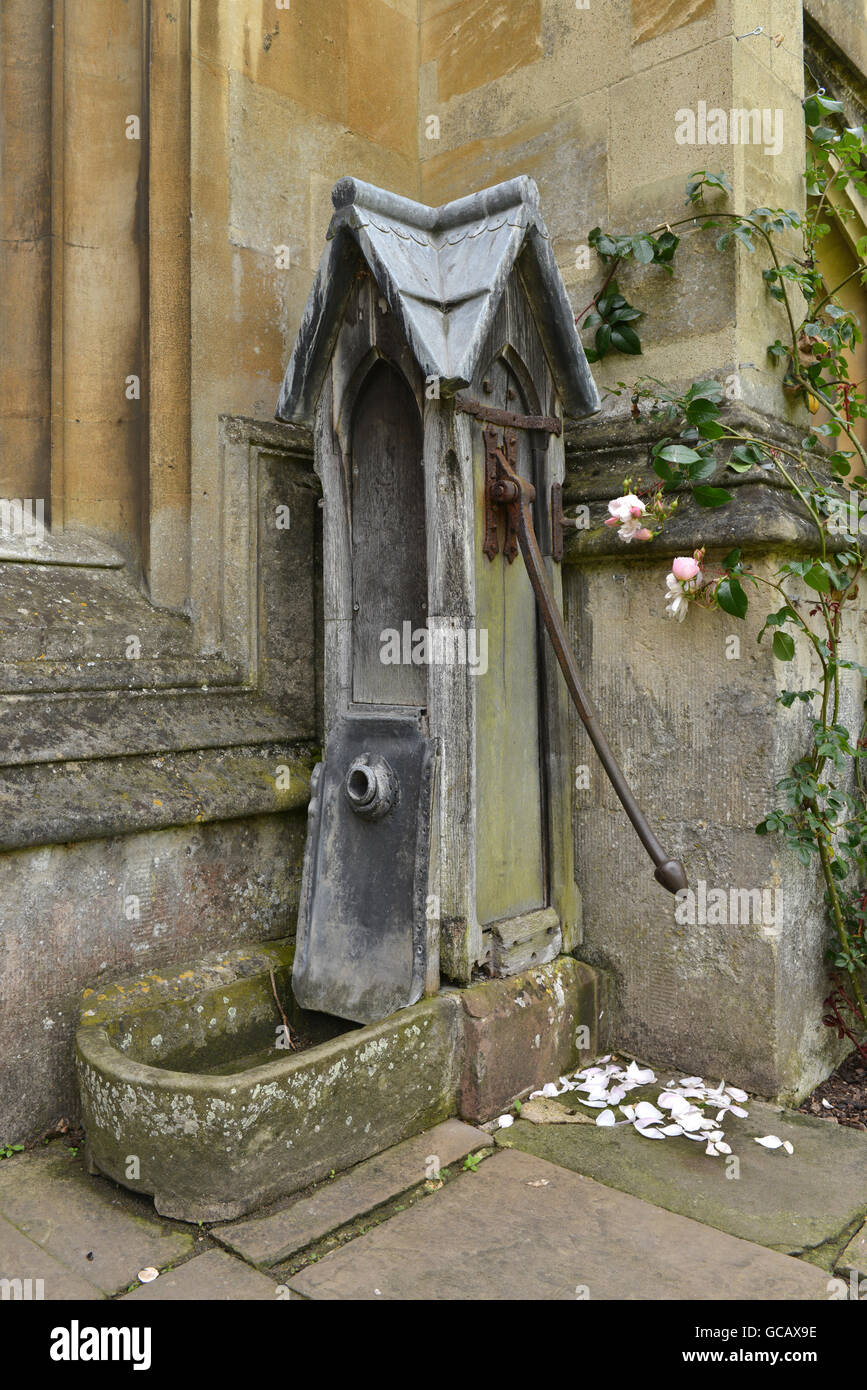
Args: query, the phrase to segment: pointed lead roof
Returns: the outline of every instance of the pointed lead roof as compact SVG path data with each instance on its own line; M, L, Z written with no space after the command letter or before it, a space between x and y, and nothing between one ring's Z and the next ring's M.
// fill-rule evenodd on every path
M401 327L425 377L439 377L444 395L470 383L506 284L519 255L521 275L566 414L579 417L599 410L600 403L541 214L537 186L531 178L524 175L434 209L347 176L333 190L334 213L324 251L283 383L276 411L278 420L311 423L358 263L358 254L347 254L349 242L354 242Z

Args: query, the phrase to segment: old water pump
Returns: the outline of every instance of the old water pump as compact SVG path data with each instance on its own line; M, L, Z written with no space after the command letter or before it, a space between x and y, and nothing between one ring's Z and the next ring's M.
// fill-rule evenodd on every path
M536 185L523 176L439 208L426 207L351 178L337 183L329 237L280 395L277 418L315 426L315 463L324 497L325 755L313 776L293 984L301 1005L363 1023L384 1017L439 988L441 977L466 984L479 964L507 976L574 948L579 912L572 848L568 694L572 699L621 801L654 864L657 880L673 893L686 884L682 866L663 852L636 803L584 693L561 614L563 417L592 414L600 405L540 212Z

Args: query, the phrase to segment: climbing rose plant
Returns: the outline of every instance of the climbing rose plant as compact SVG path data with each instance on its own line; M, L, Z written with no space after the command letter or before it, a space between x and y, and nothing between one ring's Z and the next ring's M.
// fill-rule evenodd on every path
M859 538L861 499L867 488L867 455L855 423L867 416L864 383L852 381L847 353L862 340L859 322L837 297L849 280L867 281L867 236L856 242L860 266L829 290L815 260L818 244L829 232L833 196L847 188L867 198L867 141L863 127L844 127L841 104L817 92L804 102L809 154L805 172L808 212L760 207L744 215L724 207L732 190L724 174L697 171L685 189L690 215L646 232L625 236L594 229L589 238L606 269L603 285L576 321L593 336L586 355L595 362L614 351L634 357L642 351L636 324L644 315L621 294L615 275L622 264L658 265L671 275L679 239L673 228L687 225L717 232L716 249L764 253L762 276L767 294L783 308L788 332L767 347L769 360L780 369L782 392L801 399L813 415L822 406L827 416L792 448L757 438L726 417L724 388L716 379L696 381L684 392L643 376L631 388L621 381L615 394L630 390L633 419L648 415L662 424L666 432L652 447L653 487L625 478L622 496L609 501L607 522L625 543L647 541L661 532L685 491L701 509L726 506L733 498L727 487L710 482L720 474L770 474L799 501L812 523L816 549L808 558L786 560L772 577L751 571L736 548L711 573L702 550L675 558L666 580L665 615L682 623L693 605L718 610L743 621L752 598L767 593L774 606L765 613L758 641L768 640L778 661L792 663L799 643L809 652L816 685L808 689L783 689L776 698L787 709L798 703L810 707L810 743L778 786L778 803L758 824L756 833L780 835L804 865L819 861L832 933L829 955L831 986L823 1021L867 1056L867 773L867 719L855 736L840 717L841 673L853 671L867 678L867 668L843 656L844 641L851 628L864 558Z

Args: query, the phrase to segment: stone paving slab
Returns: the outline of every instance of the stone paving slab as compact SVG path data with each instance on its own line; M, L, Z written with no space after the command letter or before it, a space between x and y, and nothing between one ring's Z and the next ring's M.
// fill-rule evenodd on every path
M429 1176L428 1161L434 1155L441 1169L464 1158L468 1154L491 1143L490 1135L458 1120L451 1119L360 1164L344 1175L321 1187L311 1196L263 1217L245 1218L230 1224L212 1228L210 1234L227 1247L238 1252L253 1263L267 1266L278 1263L359 1217L408 1191Z
M726 1158L706 1156L703 1145L680 1138L654 1142L639 1136L632 1126L600 1129L595 1126L530 1124L520 1121L495 1136L498 1146L520 1149L728 1233L784 1253L798 1253L829 1270L867 1213L867 1135L820 1119L756 1102L748 1102L749 1119L728 1119L726 1137L739 1161L739 1178L727 1178ZM771 1134L792 1142L795 1154L763 1149L753 1138Z
M155 1281L140 1286L118 1301L203 1301L276 1300L278 1283L223 1250L210 1250L188 1261L178 1268L163 1274Z
M44 1301L95 1300L105 1297L96 1286L67 1268L8 1222L0 1217L0 1279L41 1281L41 1290L33 1283L30 1290L34 1299L41 1297ZM23 1283L21 1295L15 1290L14 1297L23 1296Z
M143 1266L164 1268L193 1251L194 1235L134 1209L144 1204L105 1179L86 1175L80 1159L55 1144L0 1163L0 1215L65 1267L109 1295L128 1288Z
M499 1153L429 1197L290 1278L288 1287L305 1297L320 1300L572 1300L585 1296L592 1300L820 1300L828 1298L828 1274L811 1265L697 1223L517 1150Z

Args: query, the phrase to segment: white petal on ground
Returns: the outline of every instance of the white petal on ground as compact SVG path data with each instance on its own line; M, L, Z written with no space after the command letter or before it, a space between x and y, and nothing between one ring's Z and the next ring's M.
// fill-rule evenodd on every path
M514 1118L510 1115L504 1114L498 1118L497 1124L501 1128L506 1128L511 1126L514 1122Z
M773 1134L768 1136L754 1138L756 1143L768 1149L776 1149L783 1146L783 1141Z
M694 1108L685 1097L677 1093L663 1093L659 1098L659 1104L664 1108L669 1110L673 1116L690 1113Z
M684 1132L681 1126L677 1124L670 1124L663 1127L662 1132L669 1137L674 1137L682 1135Z
M731 1154L732 1150L729 1144L720 1140L717 1144L717 1148L720 1153L727 1154Z
M146 1267L138 1272L137 1276L141 1284L150 1283L159 1277L159 1270L153 1267Z
M635 1115L636 1119L644 1121L658 1121L664 1118L662 1111L648 1101L639 1101L635 1108Z
M620 1107L621 1113L625 1116L627 1120L632 1121L635 1119L635 1108L631 1105L621 1105Z
M614 1113L611 1109L605 1109L597 1116L596 1125L600 1127L609 1127L615 1125L616 1121Z
M556 1085L553 1083L546 1083L543 1087L541 1093L543 1097L550 1098L554 1098L558 1093Z
M649 1084L656 1080L655 1073L649 1068L640 1069L633 1060L628 1066L626 1072L627 1079L634 1082L639 1085Z
M794 1148L790 1141L784 1141L782 1146L786 1152L790 1155L794 1153Z
M643 1125L637 1122L633 1126L642 1137L665 1140L665 1135L661 1130L648 1124Z
M748 1100L748 1093L736 1087L728 1086L725 1088L732 1099L738 1102L744 1102Z
M693 1109L688 1112L678 1115L678 1122L686 1132L695 1132L707 1126L707 1122L701 1112L696 1109Z

